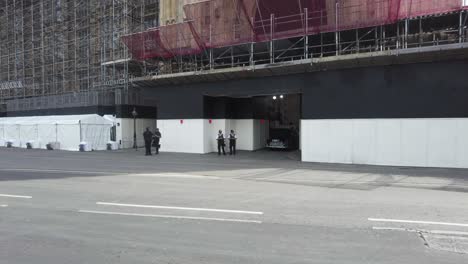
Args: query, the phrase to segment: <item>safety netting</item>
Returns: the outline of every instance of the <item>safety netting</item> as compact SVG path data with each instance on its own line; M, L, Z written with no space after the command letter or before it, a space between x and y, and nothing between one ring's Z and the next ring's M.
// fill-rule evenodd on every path
M168 58L173 55L162 45L161 32L160 28L154 28L146 31L129 35L123 36L122 40L128 48L134 58L138 60L143 60L156 57Z
M399 6L398 4L399 14L399 19L430 15L434 14L438 14L460 10L463 8L463 1L459 0L399 0Z
M168 58L179 55L196 54L207 48L225 47L244 43L257 42L298 37L308 34L314 34L369 27L394 23L401 19L445 13L460 10L465 8L463 0L286 0L206 0L185 5L184 10L186 17L182 23L168 25L123 37L124 42L135 59L144 59L156 57Z
M169 52L172 56L177 55L187 55L199 53L204 49L204 45L198 36L198 32L195 31L190 20L189 22L185 22L174 24L172 24L160 27L161 41L160 45L164 50Z
M241 43L252 42L254 38L252 20L255 10L255 1L235 0L210 0L189 4L184 6L184 10L187 20L190 21L193 28L203 42L205 47L212 48L232 45Z

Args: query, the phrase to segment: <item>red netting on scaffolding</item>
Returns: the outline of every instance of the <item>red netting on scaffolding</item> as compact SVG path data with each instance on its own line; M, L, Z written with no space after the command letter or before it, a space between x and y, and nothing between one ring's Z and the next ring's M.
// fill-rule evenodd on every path
M399 19L437 14L439 14L461 10L463 7L463 0L399 0Z
M209 0L190 4L183 6L187 19L192 22L193 29L198 35L206 47L210 48L214 48L244 43L253 41L253 36L251 20L256 2L252 1L246 4L243 0Z
M172 24L160 27L161 37L161 44L164 48L170 52L172 56L181 55L187 55L198 54L205 48L202 42L199 37L197 32L195 32L191 21L181 22L183 23Z
M135 59L141 60L158 57L165 58L170 58L179 55L199 54L204 48L203 44L200 41L189 22L184 22L182 23L174 24L151 29L145 31L121 37L122 39Z
M167 58L179 55L197 54L206 48L217 48L251 42L256 42L297 37L307 34L313 34L369 27L394 23L400 19L411 17L438 14L460 10L466 8L461 0L206 0L183 6L186 17L185 22L166 26L123 37L123 40L136 59L143 59L155 57Z
M162 46L161 33L159 28L154 28L146 31L129 35L123 36L122 40L127 47L129 51L135 59L140 60L144 60L149 58L160 57L166 58L171 56L171 53Z

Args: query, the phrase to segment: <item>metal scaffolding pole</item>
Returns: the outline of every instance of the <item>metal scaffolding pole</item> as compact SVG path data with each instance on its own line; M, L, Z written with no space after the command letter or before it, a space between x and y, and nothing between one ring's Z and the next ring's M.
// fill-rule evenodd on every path
M304 25L305 29L304 40L304 59L308 59L309 55L309 41L308 18L308 10L306 7L304 10L305 23Z
M271 14L270 17L270 62L271 64L274 63L275 59L274 58L274 27L275 19L274 14Z

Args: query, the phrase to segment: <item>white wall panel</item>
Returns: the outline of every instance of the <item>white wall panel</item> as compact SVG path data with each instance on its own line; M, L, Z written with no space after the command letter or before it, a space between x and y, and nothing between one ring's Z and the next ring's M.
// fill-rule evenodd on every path
M119 124L116 130L116 138L117 142L121 143L119 148L133 148L134 122L132 118L118 118L114 121ZM144 147L144 143L143 134L146 128L146 127L150 127L151 131L154 132L156 125L156 119L138 119L137 117L136 124L137 145L141 148Z
M468 168L468 122L463 120L458 120L457 137L457 148L456 152L457 162L457 166L455 167L463 167Z
M205 141L204 146L205 144L204 153L217 152L217 140L216 142L217 135L219 130L222 130L226 138L227 132L226 134L227 128L228 130L230 126L230 122L225 119L212 119L212 121L210 125L209 120L204 120L204 129L203 133L204 133L203 137ZM227 145L227 140L226 143Z
M302 158L304 161L323 162L332 162L329 157L330 147L329 120L308 120L306 121L302 120L301 122L302 134L301 132L302 154Z
M329 136L332 140L329 141L330 146L329 159L340 163L352 163L352 143L353 133L352 135L353 127L352 129L353 124L351 120L339 120L335 122L330 122L329 127Z
M401 160L401 134L400 136L401 121L398 119L385 119L383 120L377 120L377 126L376 149L377 149L376 156L376 164L383 165L396 164L400 164Z
M428 148L428 162L431 166L440 167L456 167L457 131L457 122L453 120L434 120L429 123Z
M353 144L352 151L352 163L361 164L370 164L375 163L375 157L376 131L376 127L375 122L368 120L355 120L353 123L353 129L352 133L353 137L352 140Z
M158 127L160 128L163 138L161 141L161 151L176 152L199 153L206 153L217 152L217 143L216 138L219 130L221 129L227 138L231 129L235 130L238 137L237 144L237 150L245 150L249 151L264 148L268 135L268 123L250 119L212 119L210 124L209 119L189 119L180 124L180 120L158 120ZM228 151L229 141L226 139L226 151Z
M254 143L255 132L254 127L254 120L250 119L232 119L234 120L230 120L231 124L231 129L234 129L236 134L238 138L236 145L237 150L245 150L250 151L255 150ZM228 133L226 134L229 134L229 130Z
M410 120L406 119L401 121L401 164L407 166L427 166L427 155L428 153L426 141L427 142L428 131L427 120L423 119L418 119Z
M461 168L468 168L468 119L457 118L447 119L367 119L345 120L301 120L302 156L303 161L316 162L346 163L404 166L454 167Z
M197 153L205 153L204 119L186 119L181 124L180 120L158 120L158 127L160 130L162 135L161 142L161 151L168 152Z

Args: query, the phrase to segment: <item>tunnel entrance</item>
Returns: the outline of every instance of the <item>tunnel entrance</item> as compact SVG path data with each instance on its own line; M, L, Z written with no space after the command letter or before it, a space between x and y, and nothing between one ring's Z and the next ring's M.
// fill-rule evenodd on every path
M238 136L238 149L251 151L262 150L276 150L291 151L300 149L300 134L301 102L302 96L298 93L285 94L279 93L269 93L260 95L239 97L231 96L215 97L209 96L205 96L204 101L204 106L205 116L209 123L208 133L214 134L219 130L223 130L227 134L233 129Z
M253 97L254 111L254 116L261 120L265 120L268 124L268 134L267 141L265 144L265 148L273 150L296 150L300 148L300 131L301 105L301 94L272 94L272 95Z

